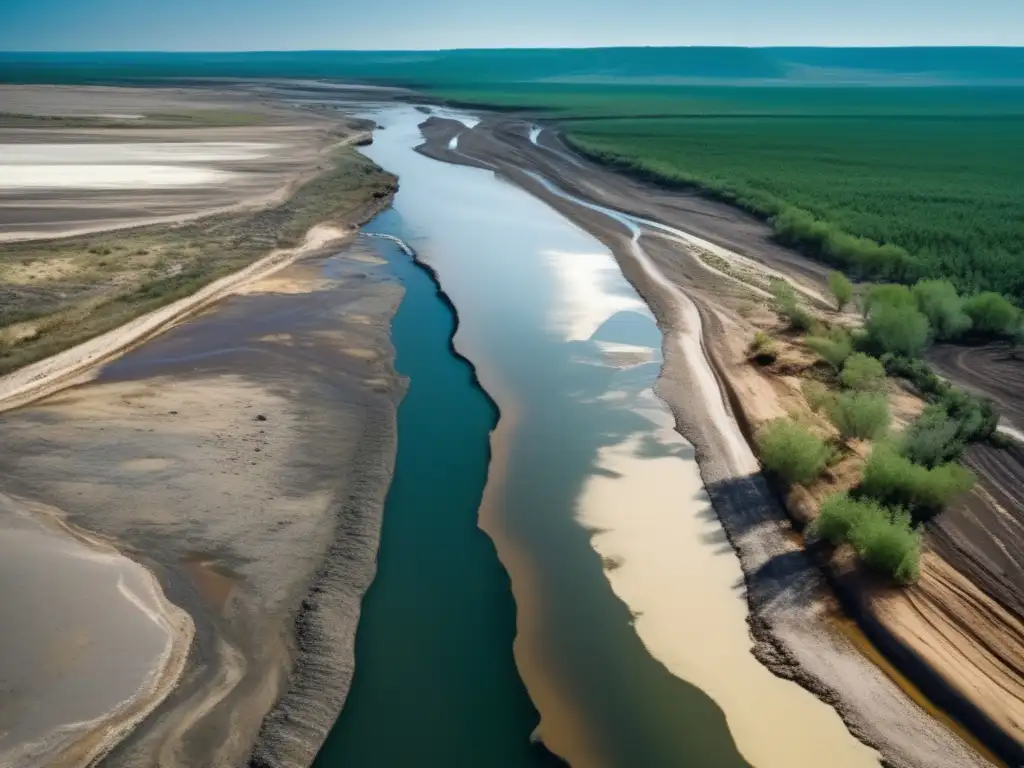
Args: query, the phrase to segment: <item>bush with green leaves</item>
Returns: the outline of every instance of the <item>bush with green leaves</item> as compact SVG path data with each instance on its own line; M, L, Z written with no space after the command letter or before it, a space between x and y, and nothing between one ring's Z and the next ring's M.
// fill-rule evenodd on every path
M764 425L759 432L756 440L759 458L766 469L776 474L788 484L798 483L806 485L817 478L833 457L833 451L825 442L814 434L806 427L794 421L782 418L773 420Z
M913 286L912 293L919 311L927 317L935 338L941 340L952 340L963 336L972 326L972 319L964 312L964 302L953 285L948 280L921 280Z
M930 468L916 464L899 452L894 445L881 444L875 446L865 465L859 491L885 504L901 506L911 510L917 519L928 518L940 512L957 497L973 487L974 477L970 470L952 462Z
M930 344L930 326L927 318L913 306L905 306L879 303L872 306L866 325L868 344L879 354L887 353L910 358L919 358Z
M850 355L845 361L840 377L841 384L846 388L859 391L881 391L885 389L886 383L885 367L878 359L864 353L857 352Z
M841 439L845 441L853 438L869 440L879 437L888 429L891 419L887 395L882 393L850 391L838 394L828 403L825 409L829 419L839 432Z
M811 335L805 338L805 344L822 359L838 371L842 368L845 361L853 353L853 342L849 333L844 328L836 326L830 329L823 335Z
M812 534L828 540L834 545L849 542L867 567L904 584L916 581L919 576L920 551L921 547L920 536L913 528L911 515L901 509L891 510L871 499L852 499L847 493L832 495L821 505L819 517L811 524Z
M861 307L864 316L868 317L873 309L879 306L904 307L916 307L916 301L907 286L893 283L881 283L870 286L863 298Z
M994 336L1012 336L1019 324L1019 310L1008 300L1000 294L993 292L983 292L968 297L964 303L963 310L970 318L976 332Z
M769 282L769 289L775 300L778 310L787 320L791 329L799 331L809 331L818 323L815 317L804 307L800 303L795 290L787 281L773 277Z
M853 286L849 279L843 274L837 271L831 271L828 276L828 284L829 290L835 299L837 311L841 312L846 305L850 302L853 294Z
M911 423L900 438L900 452L914 463L930 468L952 461L957 461L962 457L966 442L960 437L960 424L950 416L941 405L933 404L926 407L920 416Z

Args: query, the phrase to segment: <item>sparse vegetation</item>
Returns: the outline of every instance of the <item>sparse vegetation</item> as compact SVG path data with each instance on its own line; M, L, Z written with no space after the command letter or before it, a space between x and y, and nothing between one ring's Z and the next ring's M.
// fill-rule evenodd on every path
M840 381L845 388L860 391L879 391L885 389L885 380L886 376L884 367L878 359L863 353L858 352L850 355L845 361L840 377Z
M798 483L805 485L813 481L822 472L833 456L833 451L825 442L810 431L807 427L788 419L777 419L764 425L757 436L758 453L764 467L777 475L788 484Z
M830 291L835 299L837 311L841 312L850 301L853 294L853 286L849 279L843 274L837 271L831 271L828 277L828 286Z
M775 362L777 358L778 345L774 339L763 331L758 330L755 334L750 346L751 359L760 365L769 365Z
M823 360L831 365L837 372L841 370L846 360L853 353L853 342L851 336L844 328L836 326L828 330L824 335L816 336L808 336L805 340L806 345L812 350Z
M377 195L385 195L393 179L353 149L341 149L334 157L334 166L301 187L291 199L273 208L251 213L214 216L179 225L157 225L76 238L4 244L0 251L0 267L5 300L0 307L0 375L58 352L195 291L210 282L245 267L274 248L296 246L313 224L345 216L360 209ZM38 279L12 277L11 266L27 262L38 271L49 265L50 271Z
M920 534L913 529L910 515L900 509L890 509L871 499L854 499L846 494L835 494L822 503L819 516L812 525L812 533L837 545L849 543L868 567L902 584L912 583L920 577Z
M792 330L805 332L811 330L816 324L815 318L800 302L793 287L785 280L772 278L769 284L769 289L775 299L778 311L788 320L789 326Z
M825 407L826 414L839 433L841 439L845 441L855 438L869 440L879 437L888 429L891 419L887 395L882 393L850 391L836 394Z

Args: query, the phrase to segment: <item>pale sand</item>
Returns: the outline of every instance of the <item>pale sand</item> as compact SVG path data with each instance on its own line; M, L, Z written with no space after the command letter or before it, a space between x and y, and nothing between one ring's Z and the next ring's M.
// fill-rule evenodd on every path
M174 324L258 279L266 277L305 255L323 248L346 237L352 231L329 225L316 225L309 230L303 243L296 248L276 250L242 270L209 284L194 294L138 318L118 328L96 337L63 352L0 378L0 412L31 402L72 384L85 380L89 371L143 340L170 327Z

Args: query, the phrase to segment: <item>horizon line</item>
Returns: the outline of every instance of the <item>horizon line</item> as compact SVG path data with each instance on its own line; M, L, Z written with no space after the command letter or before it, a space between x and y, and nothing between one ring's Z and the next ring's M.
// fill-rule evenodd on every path
M517 46L430 48L306 48L212 49L131 49L109 48L87 49L64 49L0 50L0 55L16 54L31 55L75 54L257 54L284 53L440 53L490 51L559 51L656 49L665 50L695 49L700 50L825 50L980 50L1024 50L1024 43L1015 45L957 44L892 44L870 45L787 45L783 44L763 45L606 45L584 46Z

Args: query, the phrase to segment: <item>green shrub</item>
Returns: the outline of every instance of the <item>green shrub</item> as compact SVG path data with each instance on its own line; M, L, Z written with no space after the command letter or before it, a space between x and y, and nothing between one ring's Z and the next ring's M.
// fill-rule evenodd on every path
M965 445L959 434L960 424L949 416L947 412L942 406L933 404L926 407L920 416L912 422L902 436L900 442L900 452L913 462L929 468L952 461L958 461L962 456Z
M806 345L822 359L828 363L837 371L841 369L844 363L853 351L853 342L848 332L840 327L831 328L824 336L810 335L805 340Z
M992 292L983 292L968 297L963 306L963 310L970 318L976 331L983 334L997 336L1012 335L1018 326L1019 312L1017 308L1000 294Z
M781 279L773 278L769 282L769 289L775 299L778 311L787 319L791 329L798 331L807 331L812 329L817 322L813 315L801 305L793 288L787 281Z
M904 285L883 283L871 286L865 295L862 304L862 310L865 318L871 313L872 309L878 306L905 307L912 308L917 306L909 288Z
M927 318L912 306L902 306L878 303L872 306L866 326L869 345L880 354L888 353L910 358L920 357L930 343L930 328Z
M923 280L915 284L912 291L918 310L927 317L935 338L942 340L952 340L960 337L972 327L972 320L963 310L963 301L956 289L948 280Z
M832 271L828 277L828 285L829 289L836 301L836 305L837 311L841 312L851 299L853 294L853 288L852 284L846 276L837 271Z
M841 439L848 440L852 438L871 439L878 437L887 430L891 420L888 399L885 394L869 392L843 392L832 399L826 407L826 412L829 419L839 432Z
M920 534L912 528L912 517L904 511L889 512L881 509L861 516L850 530L849 541L865 564L871 569L903 584L912 583L920 577Z
M841 383L845 388L861 391L879 391L885 389L885 369L883 365L878 359L863 353L857 352L849 356L844 363L840 378Z
M807 379L802 382L802 392L808 404L812 410L817 413L827 406L831 402L833 395L825 385L818 381L811 379Z
M974 477L969 470L955 463L942 464L930 469L914 463L890 445L876 445L865 465L860 490L867 495L885 504L907 507L918 517L929 517L939 512L958 496L973 487Z
M888 576L899 583L911 583L919 578L920 536L912 527L912 518L903 510L890 510L871 499L852 499L846 494L835 494L822 504L819 516L812 524L812 533L837 545L848 541L862 560L871 569Z
M757 444L759 456L765 468L778 475L788 484L798 483L807 485L818 476L832 458L832 450L827 444L802 425L787 419L776 419L763 426L757 437Z
M859 519L873 507L882 508L873 500L858 501L851 498L845 493L839 493L829 497L821 504L818 517L811 523L809 531L812 535L825 539L834 545L839 545L848 541L851 528L858 524Z
M762 331L757 330L750 346L750 353L753 360L761 365L768 365L775 362L777 358L777 343L772 337Z

